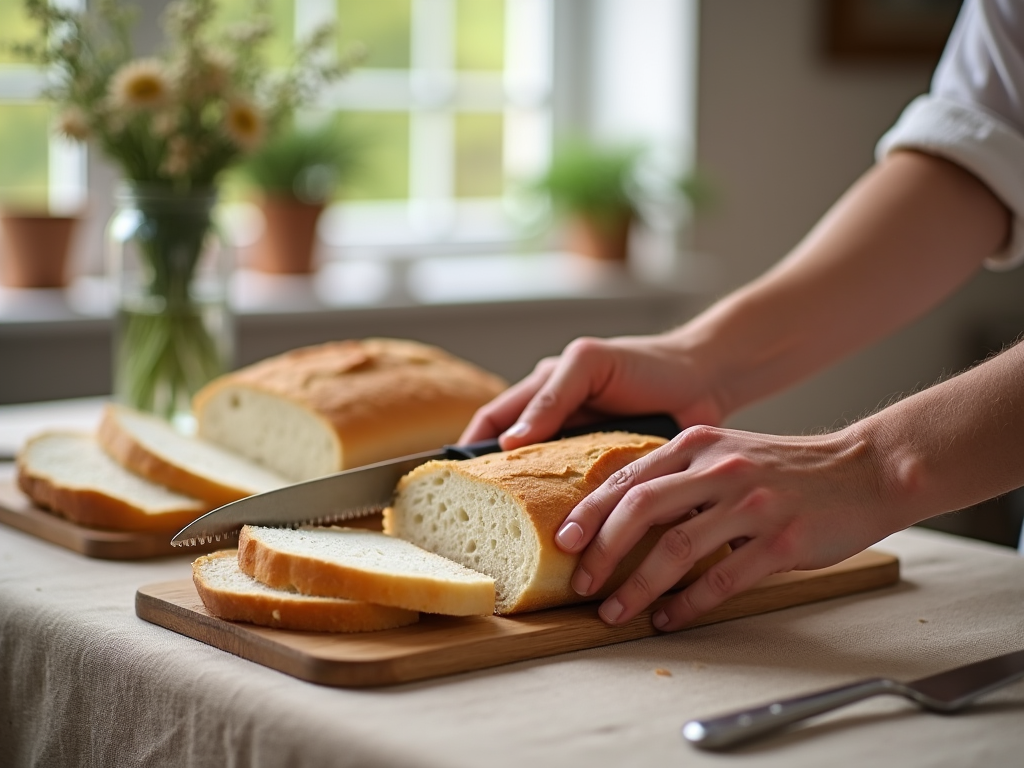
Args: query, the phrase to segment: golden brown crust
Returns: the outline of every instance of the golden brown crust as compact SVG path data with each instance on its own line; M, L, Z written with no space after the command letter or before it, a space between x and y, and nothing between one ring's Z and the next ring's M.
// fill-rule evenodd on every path
M571 510L616 471L638 459L666 442L663 438L619 432L589 434L488 455L469 460L432 462L420 466L402 478L398 485L398 495L410 482L441 467L470 480L491 485L509 494L522 508L532 522L539 541L538 563L534 580L514 605L504 605L499 595L499 613L515 613L602 598L616 589L639 564L668 526L652 529L624 559L600 593L586 598L579 596L568 584L581 556L564 553L555 545L554 536ZM728 547L697 563L677 586L690 583L728 552ZM384 512L384 531L394 532L393 509Z
M149 514L122 500L99 491L63 487L47 477L33 474L19 460L17 474L18 487L40 507L80 525L92 528L133 532L175 533L207 511L212 507L197 501L178 509L156 514Z
M280 552L266 545L253 535L249 526L243 526L239 535L238 550L239 567L244 573L269 586L279 589L293 589L305 595L341 598L431 613L450 615L490 615L494 609L494 594L492 587L487 595L475 585L469 586L416 577L395 576L370 573L356 566L351 567L335 562L327 562L316 557Z
M206 501L213 509L248 496L250 492L192 472L185 468L174 464L151 451L121 427L116 406L106 405L96 435L97 440L105 452L121 466L153 482L180 493Z
M281 591L278 595L250 592L241 593L211 584L203 576L203 566L213 560L238 557L234 550L225 550L198 558L193 564L193 580L200 598L210 613L225 620L240 621L276 628L303 631L346 633L376 631L414 624L420 619L417 612L403 609L341 599L314 598Z
M319 416L336 432L343 446L344 469L397 455L390 446L401 443L400 454L430 449L455 440L478 408L497 396L507 386L503 380L436 347L411 341L373 338L340 341L293 350L220 377L197 393L193 402L202 433L203 410L213 397L224 388L248 388L286 399Z

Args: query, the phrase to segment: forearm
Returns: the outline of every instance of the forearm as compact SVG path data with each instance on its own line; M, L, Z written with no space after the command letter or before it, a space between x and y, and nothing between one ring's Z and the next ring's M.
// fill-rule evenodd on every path
M913 320L941 301L976 272L985 258L996 251L1010 234L1010 212L982 183L958 167L938 158L915 153L895 153L870 171L843 197L794 251L764 276L726 298L670 336L681 352L706 371L725 414L791 385Z
M864 445L878 466L879 491L884 505L898 517L900 528L941 513L963 508L1024 485L1024 343L1019 343L1007 351L962 374L905 399L843 430L852 442Z

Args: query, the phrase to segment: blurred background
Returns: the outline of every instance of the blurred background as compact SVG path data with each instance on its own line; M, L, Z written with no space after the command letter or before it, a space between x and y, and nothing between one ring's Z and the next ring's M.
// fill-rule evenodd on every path
M872 164L875 144L913 97L924 92L959 3L904 0L383 0L272 0L276 54L283 60L294 40L323 20L337 20L339 48L358 40L368 51L359 68L327 93L311 117L332 121L357 149L357 158L319 224L319 263L378 259L414 267L421 258L460 256L468 259L562 249L558 227L520 193L548 168L563 138L644 147L638 176L699 180L702 192L667 206L649 205L618 282L680 288L674 321L690 316L718 296L758 275L792 248L847 187ZM729 426L787 434L832 428L965 367L1009 343L1024 329L1024 270L981 274L947 304L893 337L786 393L739 413ZM76 237L72 264L77 278L102 274L102 229L109 215L115 174L97 154L57 138L50 132L51 109L37 97L46 75L8 52L0 53L0 204L61 210L88 209L87 221ZM1022 512L1011 497L979 509L942 518L936 525L1001 543L1015 543ZM241 179L228 179L224 190L239 245L251 245L258 228ZM136 41L142 50L159 47L162 2L144 2ZM0 339L0 380L24 351L16 343L18 315L4 312L0 296L0 314L8 324ZM0 0L0 35L9 40L29 34L19 0ZM568 322L545 335L552 345L581 332L602 335L610 326L588 328ZM220 0L224 19L244 17L252 5L244 0ZM460 269L479 285L481 301L487 297L487 273ZM538 347L523 348L523 360L558 350ZM512 308L504 321L532 311L525 305Z

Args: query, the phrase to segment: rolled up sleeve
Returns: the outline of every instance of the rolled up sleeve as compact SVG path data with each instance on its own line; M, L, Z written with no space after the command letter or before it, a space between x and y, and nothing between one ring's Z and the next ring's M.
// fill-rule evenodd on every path
M935 74L930 93L914 100L875 147L878 160L898 149L915 149L948 159L971 172L1008 206L1015 218L1009 244L986 260L987 268L1004 271L1024 263L1024 10L1020 3L1003 0L968 0L957 22Z

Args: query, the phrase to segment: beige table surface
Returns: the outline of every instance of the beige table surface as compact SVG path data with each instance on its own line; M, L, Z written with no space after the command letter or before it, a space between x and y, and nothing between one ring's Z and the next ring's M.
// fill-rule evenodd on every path
M682 741L678 729L684 721L875 675L911 679L1024 646L1024 560L1009 550L918 529L896 534L877 546L900 555L904 580L897 587L674 634L415 684L372 690L331 689L300 681L137 619L133 609L134 592L141 585L190 575L188 556L139 563L91 560L0 525L0 766L524 766L857 766L1019 766L1024 764L1024 682L1018 682L955 717L923 713L900 699L879 698L850 707L792 731L727 754L703 754ZM11 475L10 464L0 466L0 477Z

